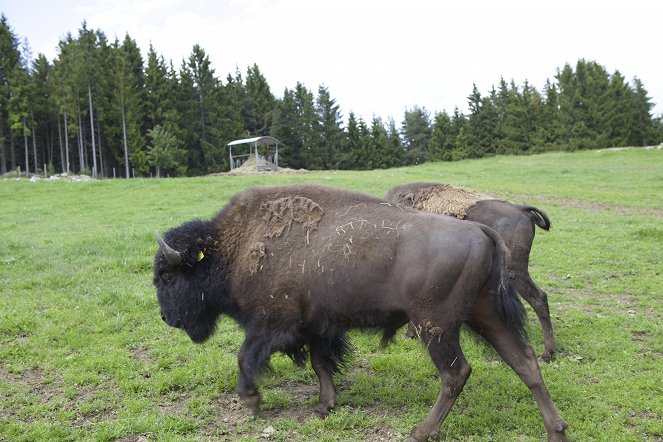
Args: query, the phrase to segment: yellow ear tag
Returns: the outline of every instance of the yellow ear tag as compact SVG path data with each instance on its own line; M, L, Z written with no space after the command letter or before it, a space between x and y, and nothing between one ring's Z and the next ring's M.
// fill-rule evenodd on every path
M204 255L203 251L199 251L196 257L197 259L197 261L201 261L204 257Z

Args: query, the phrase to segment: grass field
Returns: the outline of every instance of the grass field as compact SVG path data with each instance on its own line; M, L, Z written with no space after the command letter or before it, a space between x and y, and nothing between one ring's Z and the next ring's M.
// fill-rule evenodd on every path
M0 180L0 441L110 440L131 441L160 440L384 441L401 439L427 414L439 391L439 378L420 343L398 339L388 349L379 349L379 335L371 332L352 332L356 350L351 368L337 380L340 404L324 421L310 416L317 399L317 382L311 368L299 369L285 356L275 355L260 381L265 413L254 419L236 400L237 352L244 334L230 319L221 319L216 335L203 345L194 345L185 334L162 323L151 279L151 265L157 246L154 234L192 218L210 218L237 192L249 186L298 182L319 183L382 195L394 184L418 181L448 182L545 209L553 222L551 232L537 231L530 270L536 282L548 292L560 353L550 364L541 363L544 378L562 416L570 424L567 433L572 440L661 441L663 437L663 150L633 149L505 157L366 172L327 172L293 175L117 180L87 182ZM494 353L468 335L462 335L463 349L474 371L441 430L441 440L485 441L542 440L546 437L541 417L528 390ZM541 330L528 305L530 338L538 354L542 351Z

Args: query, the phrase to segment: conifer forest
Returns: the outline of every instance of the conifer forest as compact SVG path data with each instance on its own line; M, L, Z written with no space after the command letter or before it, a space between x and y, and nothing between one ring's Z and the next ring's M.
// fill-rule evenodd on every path
M257 64L225 75L215 72L203 47L194 45L189 56L176 65L150 46L145 60L139 47L129 35L111 42L102 30L89 29L84 21L76 36L69 33L60 42L55 60L31 53L27 40L15 34L6 16L0 16L0 174L66 173L85 174L97 177L195 176L229 170L227 142L237 139L270 134L284 144L280 154L280 166L313 170L390 168L432 161L450 161L501 154L524 154L556 150L594 149L621 146L647 146L663 142L663 121L651 111L655 106L639 78L626 79L619 71L610 73L599 62L583 59L551 69L551 76L540 91L526 81L497 78L491 90L481 91L475 86L467 95L467 114L457 109L432 113L423 106L414 105L398 120L375 117L369 122L351 113L344 115L328 87L320 86L315 91L293 78L294 86L273 92Z

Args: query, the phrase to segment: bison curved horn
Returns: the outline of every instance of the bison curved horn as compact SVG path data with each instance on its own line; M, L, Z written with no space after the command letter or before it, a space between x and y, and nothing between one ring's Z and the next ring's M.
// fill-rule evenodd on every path
M173 266L178 266L182 261L182 257L180 253L169 246L163 239L157 231L156 236L161 249L169 264Z

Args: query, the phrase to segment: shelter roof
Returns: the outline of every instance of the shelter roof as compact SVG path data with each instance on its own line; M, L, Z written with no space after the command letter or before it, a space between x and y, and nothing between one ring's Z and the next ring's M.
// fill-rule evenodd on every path
M242 144L264 145L273 144L280 144L279 140L270 136L262 136L260 137L256 137L244 139L234 140L226 145L231 146Z

